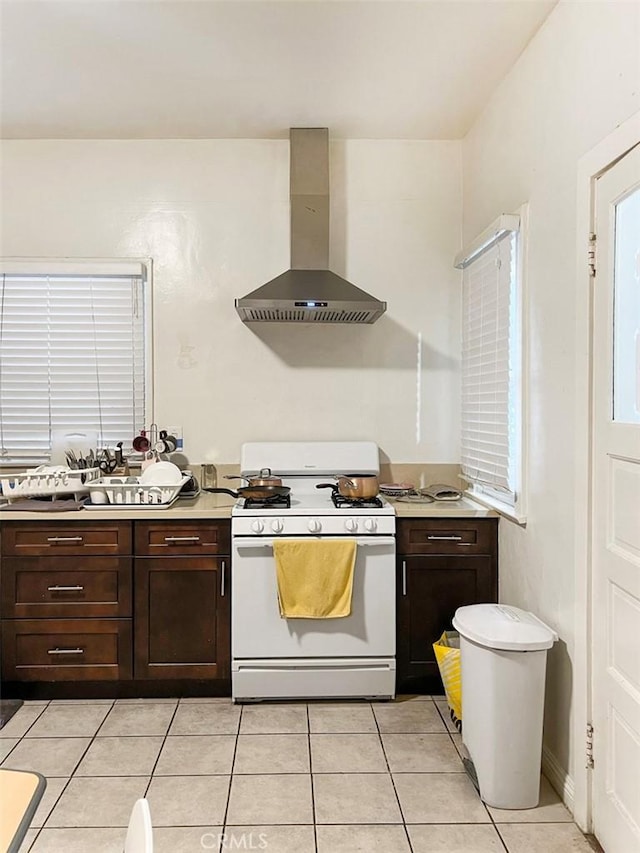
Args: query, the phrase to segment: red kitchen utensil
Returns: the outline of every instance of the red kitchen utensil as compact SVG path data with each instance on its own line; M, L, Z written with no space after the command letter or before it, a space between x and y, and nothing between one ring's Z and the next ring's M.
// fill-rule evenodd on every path
M133 449L138 452L143 453L149 450L151 445L149 440L146 436L146 432L144 430L139 433L141 434L134 438L132 443Z

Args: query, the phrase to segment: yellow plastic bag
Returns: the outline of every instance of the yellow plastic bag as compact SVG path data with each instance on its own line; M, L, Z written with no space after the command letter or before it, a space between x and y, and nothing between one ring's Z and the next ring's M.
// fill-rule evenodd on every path
M443 684L452 720L460 732L462 723L461 696L460 638L457 632L445 631L433 646Z

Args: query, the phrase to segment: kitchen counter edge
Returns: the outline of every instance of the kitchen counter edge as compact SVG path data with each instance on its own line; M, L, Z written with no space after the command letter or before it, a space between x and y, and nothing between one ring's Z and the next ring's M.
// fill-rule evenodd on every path
M153 508L135 509L125 507L109 509L98 508L89 510L58 512L44 512L0 510L0 522L33 520L52 521L134 520L169 520L208 519L212 518L229 519L235 500L225 495L201 494L195 498L180 499L172 506L166 509ZM413 504L390 500L398 518L428 518L497 517L498 513L463 496L459 501L436 502L428 504Z
M167 520L209 519L213 518L230 519L235 499L229 496L205 493L192 498L180 498L171 506L165 509L151 506L143 508L122 507L85 509L74 511L52 512L40 511L0 510L0 523L11 521L79 521L88 522L95 520Z

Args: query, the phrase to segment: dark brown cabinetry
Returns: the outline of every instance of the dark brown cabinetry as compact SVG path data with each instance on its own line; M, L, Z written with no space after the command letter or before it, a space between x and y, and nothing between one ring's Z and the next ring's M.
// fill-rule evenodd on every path
M2 619L2 681L21 696L180 695L199 694L228 694L230 663L230 524L228 520L146 521L43 521L3 521L0 533L0 612Z
M440 693L442 688L432 644L444 630L450 630L452 617L458 607L468 604L497 601L497 518L438 519L434 518L403 519L397 521L397 692Z
M224 523L183 522L178 525L170 522L137 522L136 527L136 554L151 554L155 556L135 556L135 677L153 679L220 679L229 677L230 655L229 525Z
M122 521L113 523L47 522L7 522L2 525L1 548L2 677L4 681L111 681L132 678L131 522Z

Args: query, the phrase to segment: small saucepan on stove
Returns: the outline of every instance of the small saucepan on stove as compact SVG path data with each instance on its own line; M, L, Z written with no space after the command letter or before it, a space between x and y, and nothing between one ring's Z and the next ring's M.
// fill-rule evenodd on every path
M278 497L284 497L290 494L291 488L282 486L269 485L263 486L254 486L242 487L235 491L224 488L204 488L203 491L215 493L224 493L236 498L242 498L263 501Z
M281 478L273 476L270 468L262 468L257 476L245 477L241 475L225 475L223 479L241 479L246 480L249 487L258 486L281 486L282 482Z
M315 488L331 488L338 492L342 497L350 499L366 499L376 497L379 492L379 483L377 475L363 474L348 474L344 475L336 475L337 484L318 484Z

